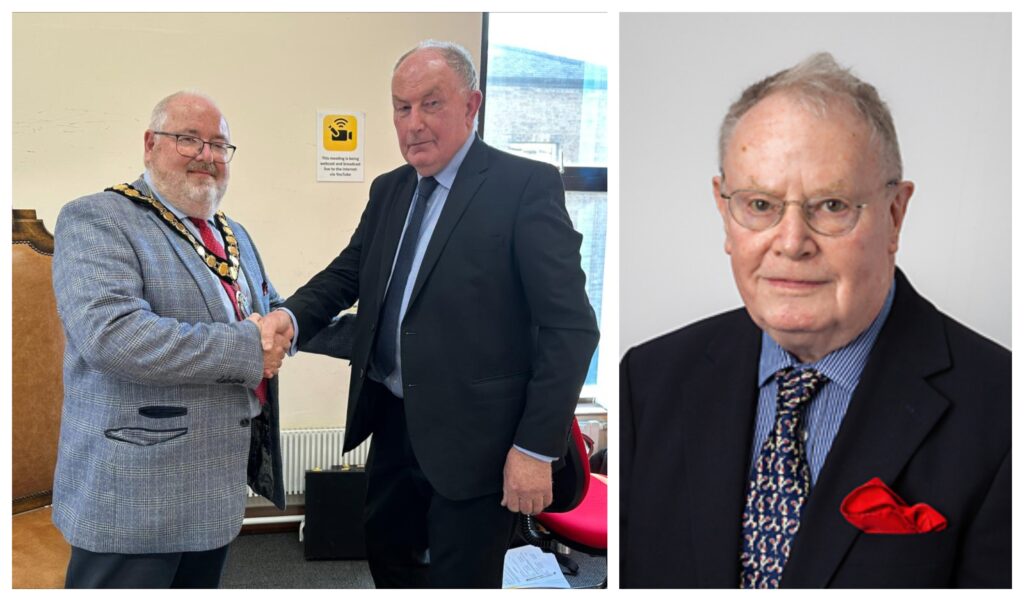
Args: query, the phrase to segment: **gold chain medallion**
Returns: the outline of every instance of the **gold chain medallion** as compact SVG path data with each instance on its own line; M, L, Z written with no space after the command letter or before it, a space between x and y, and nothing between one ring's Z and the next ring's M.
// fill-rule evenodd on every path
M191 244L199 256L211 270L220 278L234 286L237 280L240 262L237 241L223 211L217 211L215 215L215 221L226 245L227 260L221 260L188 230L182 222L156 198L144 194L129 184L125 183L112 186L104 191L115 192L131 200L152 210L166 222L172 230L176 232Z

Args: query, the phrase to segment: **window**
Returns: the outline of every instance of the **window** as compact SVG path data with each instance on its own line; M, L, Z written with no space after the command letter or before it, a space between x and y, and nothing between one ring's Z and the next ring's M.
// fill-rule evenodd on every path
M604 290L605 242L607 227L607 43L603 35L609 23L607 14L531 14L492 13L484 15L482 72L481 76L484 99L479 126L481 135L490 145L518 155L553 164L562 171L568 211L576 229L583 234L582 266L587 278L587 292L604 332L602 310ZM600 346L591 363L582 397L600 399L613 391L601 392L599 368Z

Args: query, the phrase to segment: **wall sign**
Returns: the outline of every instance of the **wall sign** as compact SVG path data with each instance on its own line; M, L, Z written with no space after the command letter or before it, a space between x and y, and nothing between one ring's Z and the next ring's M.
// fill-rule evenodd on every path
M364 143L362 138L365 127L364 112L340 111L318 111L317 126L317 146L318 150L317 169L317 181L339 181L360 182L364 181L363 170L363 149Z

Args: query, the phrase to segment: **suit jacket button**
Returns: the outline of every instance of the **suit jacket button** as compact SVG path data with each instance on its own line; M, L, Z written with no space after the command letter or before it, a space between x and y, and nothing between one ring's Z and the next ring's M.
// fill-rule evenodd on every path
M244 418L239 422L241 427L249 427L250 425L250 419L246 418Z

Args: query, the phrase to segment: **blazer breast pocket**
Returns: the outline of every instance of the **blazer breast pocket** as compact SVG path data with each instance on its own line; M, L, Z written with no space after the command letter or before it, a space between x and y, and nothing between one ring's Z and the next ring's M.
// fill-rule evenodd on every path
M140 407L138 411L140 415L150 418L159 419L164 419L176 417L181 417L187 415L188 411L187 407L175 406L152 405Z
M850 550L846 560L849 565L873 566L877 565L898 566L905 567L940 563L946 558L951 558L955 551L953 534L949 529L939 532L916 534L876 534L860 533Z
M937 533L897 535L893 534L860 534L832 579L827 585L831 588L932 588L949 586L955 555L952 535L948 530Z

